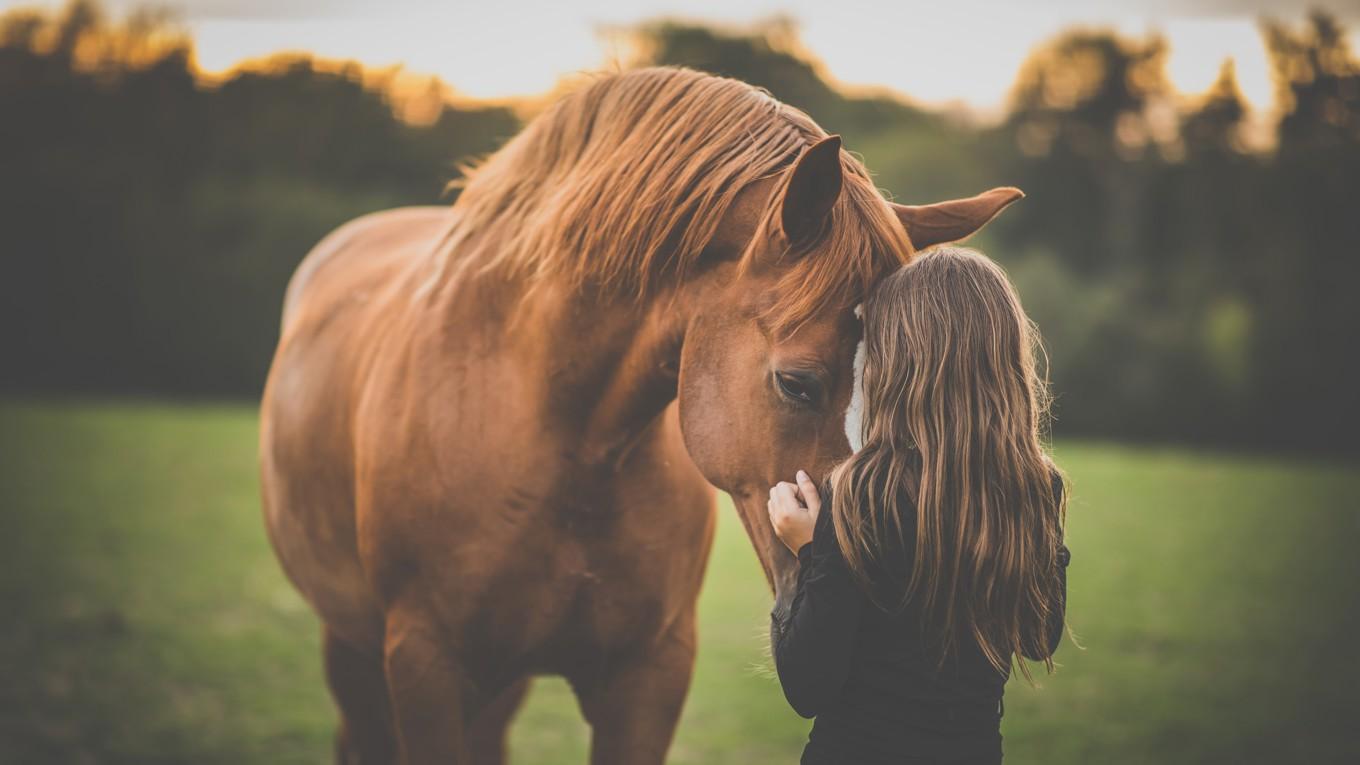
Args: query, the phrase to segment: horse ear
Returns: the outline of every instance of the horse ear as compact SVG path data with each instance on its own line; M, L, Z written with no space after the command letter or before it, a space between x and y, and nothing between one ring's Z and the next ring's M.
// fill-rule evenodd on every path
M1024 196L1023 191L1013 187L999 187L970 198L945 201L929 205L915 206L892 204L894 211L905 228L914 247L919 250L937 244L959 241L973 234L996 216L1006 207Z
M824 219L839 196L842 185L842 170L840 157L841 139L839 135L832 135L805 149L797 161L784 191L781 206L782 232L789 243L802 240L820 231Z

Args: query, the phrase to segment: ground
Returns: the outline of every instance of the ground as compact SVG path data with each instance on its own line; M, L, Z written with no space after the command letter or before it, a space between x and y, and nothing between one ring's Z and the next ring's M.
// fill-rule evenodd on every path
M0 599L5 615L0 635L0 763L328 763L335 718L320 672L318 624L275 565L261 525L256 478L254 412L250 406L90 402L0 403ZM1056 453L1073 480L1069 523L1071 624L1082 647L1065 640L1058 672L1035 689L1014 680L1008 688L1004 732L1008 763L1339 763L1360 761L1357 636L1360 632L1360 476L1355 463L1241 456L1089 443L1060 443ZM789 711L769 670L764 636L770 596L731 506L724 504L716 547L701 602L701 643L695 680L671 757L676 764L795 763L808 724ZM516 763L584 763L587 732L564 683L540 679L512 735Z

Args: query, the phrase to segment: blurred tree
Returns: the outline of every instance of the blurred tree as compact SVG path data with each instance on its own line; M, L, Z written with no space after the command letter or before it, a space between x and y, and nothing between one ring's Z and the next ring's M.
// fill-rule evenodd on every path
M1182 120L1181 136L1190 159L1196 159L1209 156L1234 156L1245 152L1242 132L1248 108L1237 81L1234 60L1226 59L1222 64L1216 81L1200 99L1198 104L1189 110Z
M1006 182L1023 187L1029 198L988 227L977 241L1010 269L1050 342L1061 432L1131 437L1183 438L1355 452L1360 360L1348 352L1360 313L1351 290L1360 280L1360 217L1352 210L1360 196L1360 69L1334 19L1316 14L1300 29L1269 21L1263 27L1280 89L1277 148L1267 153L1243 146L1248 113L1229 62L1206 93L1179 100L1165 80L1166 43L1096 31L1069 31L1037 49L1019 73L1007 119L994 129L919 107L896 95L839 88L785 19L739 30L663 21L621 31L633 46L632 64L682 64L744 79L807 111L864 156L881 184L912 202L960 196ZM299 55L267 58L211 80L195 70L192 43L170 16L145 11L112 21L90 0L76 0L59 12L11 11L0 17L0 259L0 340L7 352L0 390L255 394L271 355L284 285L299 259L327 230L359 214L399 204L439 202L458 161L493 150L519 129L511 108L457 101L441 82Z
M237 72L219 85L208 84L195 72L191 42L168 15L140 10L115 23L88 0L76 0L58 13L22 11L0 15L0 169L0 226L6 236L0 248L10 278L0 280L0 338L8 352L3 389L242 393L258 389L269 361L283 288L292 269L318 237L348 218L389 205L439 201L460 157L492 150L519 127L517 117L505 107L442 105L423 126L402 122L382 85L365 86L358 65L339 66L306 58L281 59Z
M1263 32L1271 57L1282 113L1277 132L1277 146L1260 201L1244 214L1272 218L1267 250L1252 262L1252 294L1262 316L1253 347L1265 425L1293 445L1347 447L1360 420L1360 361L1353 352L1355 327L1360 326L1360 307L1353 290L1360 280L1360 217L1354 213L1360 194L1360 65L1347 44L1347 33L1333 17L1316 11L1299 31L1274 20L1263 22Z
M1334 17L1317 10L1312 14L1305 28L1297 33L1281 22L1270 20L1263 23L1264 35L1271 57L1280 106L1285 111L1279 127L1279 145L1284 152L1298 146L1313 147L1353 146L1360 138L1360 68L1350 50L1344 29Z
M1160 169L1150 190L1148 218L1142 225L1148 232L1144 262L1159 281L1192 279L1214 282L1215 287L1203 283L1199 290L1241 289L1244 256L1260 233L1254 220L1242 217L1241 212L1259 197L1262 159L1247 152L1243 136L1249 111L1237 82L1233 60L1223 61L1218 77L1208 90L1190 99L1181 115L1178 145L1173 150L1180 160Z
M1148 223L1156 235L1146 260L1156 280L1180 286L1179 302L1188 306L1185 329L1195 361L1195 373L1180 384L1199 413L1201 431L1235 439L1244 435L1253 405L1251 344L1260 313L1250 300L1251 265L1268 233L1266 219L1243 213L1261 198L1264 171L1262 158L1246 152L1243 136L1249 111L1238 85L1233 60L1224 60L1215 84L1191 102L1181 119L1180 141L1185 160L1165 169L1152 193L1155 210Z
M1171 87L1165 73L1166 42L1156 35L1140 41L1105 32L1081 30L1067 33L1037 49L1022 66L1010 99L1010 115L1004 128L1020 151L1023 187L1044 201L1026 206L1022 214L1034 217L1019 226L1044 236L1062 236L1060 247L1077 267L1087 273L1131 268L1145 248L1138 225L1147 188L1149 150L1167 135Z

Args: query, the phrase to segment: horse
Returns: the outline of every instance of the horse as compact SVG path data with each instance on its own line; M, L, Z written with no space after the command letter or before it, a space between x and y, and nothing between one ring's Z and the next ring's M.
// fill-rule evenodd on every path
M878 279L924 247L969 236L1022 194L1004 187L967 199L917 206L890 203L876 190L864 166L807 115L740 81L674 68L648 68L600 76L556 101L495 153L471 168L453 205L381 211L347 223L325 237L296 269L285 294L281 334L261 402L260 459L265 524L282 569L321 619L325 676L340 715L335 757L344 763L503 763L507 726L536 674L565 676L591 729L591 763L662 764L689 687L696 647L696 604L715 528L715 487L731 495L780 610L791 598L797 560L776 540L764 515L768 487L801 467L818 475L851 452L855 355L862 329L853 309Z

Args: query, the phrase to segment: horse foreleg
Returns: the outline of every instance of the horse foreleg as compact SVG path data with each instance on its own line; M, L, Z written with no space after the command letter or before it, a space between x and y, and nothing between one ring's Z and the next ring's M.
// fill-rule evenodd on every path
M693 610L685 618L645 651L619 666L612 667L605 677L573 682L585 716L592 727L591 765L662 765L673 738L692 676L696 640Z
M509 725L525 699L530 685L530 678L526 677L514 683L501 692L490 704L477 713L467 730L468 747L473 765L506 765Z
M451 651L438 638L438 632L416 612L396 608L388 613L384 648L386 677L402 759L408 765L465 765L471 761L464 734L464 677Z

